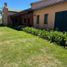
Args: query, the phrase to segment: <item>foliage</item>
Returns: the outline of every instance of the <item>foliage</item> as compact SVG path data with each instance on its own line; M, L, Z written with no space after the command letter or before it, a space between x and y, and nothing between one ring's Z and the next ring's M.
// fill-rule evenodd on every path
M40 37L51 41L52 42L54 42L62 46L66 46L67 44L66 45L67 39L67 33L64 33L56 31L49 31L38 29L37 29L30 27L25 27L27 28L23 28L23 31L33 34Z

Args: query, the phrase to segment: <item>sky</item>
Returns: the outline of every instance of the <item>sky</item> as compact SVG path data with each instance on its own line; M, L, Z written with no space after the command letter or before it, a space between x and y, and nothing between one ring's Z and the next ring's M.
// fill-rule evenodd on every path
M8 5L9 10L18 11L20 11L31 7L31 5L30 4L39 0L0 0L0 8L2 8L5 1Z

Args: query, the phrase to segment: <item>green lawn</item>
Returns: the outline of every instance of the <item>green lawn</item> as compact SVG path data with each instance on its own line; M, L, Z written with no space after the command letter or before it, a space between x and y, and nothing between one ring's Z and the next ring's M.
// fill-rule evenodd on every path
M64 48L57 45L49 42L36 36L32 35L22 31L18 31L11 29L7 27L0 27L0 67L67 67L67 49L64 49Z

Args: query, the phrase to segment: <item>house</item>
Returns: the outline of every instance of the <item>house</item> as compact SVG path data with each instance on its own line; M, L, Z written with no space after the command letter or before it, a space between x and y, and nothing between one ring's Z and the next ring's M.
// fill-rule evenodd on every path
M48 29L57 29L63 31L63 30L67 31L67 0L46 0L37 2L31 4L32 8L32 10L34 10L33 14L34 16L33 15L34 22L33 20L34 24L33 23L34 27Z
M13 26L22 25L29 26L33 26L33 10L31 8L29 9L24 10L19 12L13 11L9 11L7 7L7 3L4 4L3 13L3 25L8 25Z
M13 26L18 25L33 26L33 10L31 9L27 9L25 10L24 10L12 15L10 15L10 20L11 18L12 24ZM10 22L10 21L9 20L9 22Z
M21 11L17 13L11 14L11 16L7 8L7 6L5 3L5 8L4 9L6 10L5 13L3 9L4 16L3 14L4 18L3 17L5 25L9 24L10 25L20 25L33 26L37 28L43 28L49 30L53 29L57 30L55 29L62 31L67 31L67 0L46 0L37 2L31 4L31 8L26 10Z

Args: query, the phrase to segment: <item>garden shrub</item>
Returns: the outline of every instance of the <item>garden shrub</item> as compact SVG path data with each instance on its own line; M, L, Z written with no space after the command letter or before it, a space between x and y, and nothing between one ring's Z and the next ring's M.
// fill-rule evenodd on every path
M49 40L50 42L54 42L62 46L66 46L67 44L67 33L64 33L56 31L49 31L38 29L30 27L26 27L22 29L24 30L23 31L33 34L42 38Z

